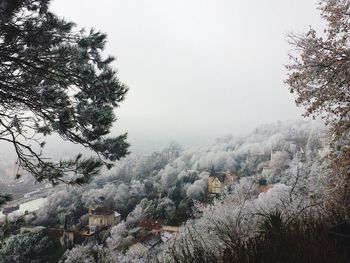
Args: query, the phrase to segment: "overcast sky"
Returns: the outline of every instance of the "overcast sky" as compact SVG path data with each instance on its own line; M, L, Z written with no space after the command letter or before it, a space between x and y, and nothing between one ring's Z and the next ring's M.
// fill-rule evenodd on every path
M287 73L283 65L288 62L287 52L291 49L286 40L287 33L308 31L309 25L319 29L321 23L315 0L176 0L54 0L51 7L55 13L86 28L94 27L108 34L108 42L106 52L113 55L117 58L115 65L119 72L119 79L130 87L130 91L118 112L118 121L112 133L127 131L134 150L153 149L174 140L184 144L199 144L227 134L241 135L264 123L300 118L301 110L295 106L293 97L283 83Z

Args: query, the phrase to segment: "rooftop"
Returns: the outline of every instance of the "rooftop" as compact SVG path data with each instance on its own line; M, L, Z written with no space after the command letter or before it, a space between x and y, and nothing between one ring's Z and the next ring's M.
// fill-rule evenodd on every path
M163 232L164 231L171 232L177 232L179 231L179 227L173 226L168 226L166 225L162 227Z
M159 243L161 242L161 241L160 237L152 233L148 235L139 242L144 246L149 249L153 247Z
M107 215L114 214L114 211L112 209L105 207L98 207L94 209L90 209L89 213L93 215Z
M145 220L141 220L139 224L140 227L148 229L159 229L157 230L161 229L162 225L162 222L160 220L148 219L143 219Z

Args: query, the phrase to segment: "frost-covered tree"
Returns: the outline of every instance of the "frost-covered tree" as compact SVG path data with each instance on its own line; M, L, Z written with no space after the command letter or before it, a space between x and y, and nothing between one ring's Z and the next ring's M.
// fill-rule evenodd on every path
M350 2L347 0L320 0L320 6L321 16L326 23L323 33L317 33L312 27L305 35L291 35L290 40L291 44L295 47L296 53L291 55L292 62L287 67L289 73L286 82L289 86L290 91L296 93L296 101L297 105L302 106L306 109L305 116L322 116L331 127L333 135L333 153L332 157L333 175L334 180L333 184L340 201L349 212L350 166L350 79L349 75L350 67Z
M86 208L85 208L81 199L82 189L78 188L73 188L69 189L62 189L54 193L48 197L46 202L44 206L36 212L34 218L31 219L31 223L48 226L54 226L58 224L63 224L64 220L69 227L77 221L79 217L86 213Z
M116 251L124 249L133 242L134 237L128 234L127 224L124 221L111 228L110 233L110 237L108 237L106 241L107 245L110 250Z
M14 235L2 242L0 250L0 262L27 263L43 263L50 262L56 260L59 255L60 251L60 244L56 241L50 240L47 236L40 234L25 233L25 234Z
M119 105L128 90L126 86L120 83L116 75L116 70L112 68L113 57L104 57L102 53L106 43L106 35L93 30L87 32L74 28L74 24L59 18L48 9L50 0L5 0L0 3L0 142L12 144L17 155L17 162L19 167L30 173L39 181L48 181L55 184L61 182L73 184L82 184L98 172L103 164L111 167L111 162L119 159L127 154L126 134L115 137L107 137L116 118L114 111ZM51 134L57 134L64 140L82 145L94 152L99 158L89 158L83 159L80 154L74 159L56 162L45 157L41 152L45 144L43 137Z
M87 213L87 207L106 206L121 213L123 218L127 217L144 198L153 202L155 209L146 215L164 220L167 224L180 223L192 216L191 210L195 201L206 202L208 169L207 165L214 164L215 168L222 172L230 171L236 173L238 178L264 176L271 183L279 182L290 186L295 183L297 171L299 168L298 184L297 191L308 191L312 189L310 193L319 195L328 192L318 186L325 181L326 165L325 159L329 150L325 138L326 132L323 124L319 122L296 121L298 122L281 122L262 126L252 133L239 140L229 137L204 147L184 149L175 159L170 159L159 166L146 165L145 162L153 162L151 156L160 156L163 151L154 154L139 155L133 154L122 160L106 175L94 177L91 183L80 188L54 189L48 203L36 212L36 223L47 225L58 224L65 214L77 224L81 215ZM145 216L142 207L138 206L135 215ZM147 167L145 176L141 177L139 167ZM273 151L272 162L271 159L271 151Z
M76 263L80 262L93 263L95 262L94 258L91 252L92 249L90 245L86 246L78 245L79 246L75 246L73 249L66 251L66 253L64 255L64 261L62 262L69 263Z
M127 217L126 222L127 224L132 225L136 225L142 220L154 214L154 211L155 207L152 201L145 199L144 199L138 204L137 204L135 208L131 211Z
M289 156L287 152L279 151L272 153L271 159L269 163L269 168L274 170L279 171L288 166L289 158Z
M287 67L289 73L286 82L289 86L290 91L296 94L296 103L306 108L305 116L313 116L322 115L328 122L332 124L336 135L341 135L350 131L350 79L349 75L350 47L350 3L346 0L321 0L320 5L321 15L326 23L326 27L323 34L317 34L316 30L311 28L305 35L291 35L290 40L291 44L295 47L296 53L290 56L292 61Z
M207 191L207 181L205 180L199 179L201 180L196 180L193 184L188 187L186 191L187 196L193 199L197 200L201 199L204 195L205 194L207 194L206 189Z
M88 244L86 245L78 245L73 248L74 249L68 250L66 251L64 255L62 260L59 262L66 263L109 263L114 261L114 255L112 255L111 251L101 246L92 244Z
M254 190L254 181L247 178L243 178L240 183L235 185L233 193L228 195L220 200L215 200L213 205L209 205L201 209L201 216L194 220L189 220L181 228L176 240L167 247L163 256L164 260L161 262L207 262L226 262L250 262L253 257L254 251L261 251L262 247L258 245L254 247L254 242L260 238L261 232L261 224L270 216L278 215L282 225L287 226L299 219L304 225L303 218L317 208L319 203L317 201L308 199L306 195L293 191L294 187L281 184L277 184L266 192L258 194ZM244 255L245 261L236 259L240 251ZM229 251L233 251L234 255L228 256ZM271 248L268 253L275 253ZM203 253L204 257L197 255ZM261 258L255 262L260 262ZM170 259L166 258L171 255ZM265 243L263 239L262 244Z

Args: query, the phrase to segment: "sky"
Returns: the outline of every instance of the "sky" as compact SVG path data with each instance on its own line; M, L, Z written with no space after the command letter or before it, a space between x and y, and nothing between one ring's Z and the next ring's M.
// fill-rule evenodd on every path
M287 42L287 35L292 32L300 33L308 31L310 25L317 29L322 26L315 0L130 0L52 0L51 9L58 15L76 23L80 27L97 29L108 34L106 53L116 57L115 66L118 70L118 76L121 81L129 86L130 90L117 112L118 119L112 131L112 135L127 131L134 151L153 150L175 141L185 145L198 145L228 134L243 135L262 124L283 120L299 119L302 111L295 106L294 99L283 82L286 77L284 65L288 63L288 53L292 48Z

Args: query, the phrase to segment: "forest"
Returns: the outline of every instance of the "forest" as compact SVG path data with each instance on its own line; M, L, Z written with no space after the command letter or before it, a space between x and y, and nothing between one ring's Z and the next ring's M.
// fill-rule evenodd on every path
M287 40L292 49L288 55L284 83L305 119L276 121L261 125L245 135L226 135L201 146L181 145L175 141L160 150L144 153L132 153L127 132L114 128L120 114L119 107L129 93L129 87L120 80L114 57L105 54L107 35L95 29L86 30L52 12L50 0L5 0L0 2L0 142L13 150L2 149L1 185L0 202L2 221L0 225L0 262L7 263L130 263L196 263L234 263L295 262L342 263L349 262L350 170L350 85L349 72L350 50L350 0L319 0L317 6L322 22L322 31L310 27L305 33L289 33ZM84 149L58 159L47 153L45 144L56 137L57 152L68 143ZM14 214L29 200L43 202L34 209ZM232 112L225 111L225 124L233 119ZM207 110L216 107L208 97ZM274 111L282 111L283 107L282 103L275 105ZM158 107L168 119L166 107ZM6 159L14 157L14 166ZM143 116L137 120L145 126ZM235 134L234 129L222 133ZM261 91L255 98L264 97ZM195 92L200 100L200 91ZM8 178L13 173L13 182ZM257 108L254 114L260 116Z
M279 207L290 216L298 213L299 209L311 207L313 210L327 196L328 172L327 156L331 153L327 141L327 133L324 123L320 122L297 121L293 122L286 121L260 126L247 136L239 138L228 136L218 139L210 145L197 148L186 148L174 143L160 151L144 155L132 154L122 160L112 169L93 179L89 184L75 188L53 188L44 206L34 213L24 216L25 224L35 225L50 228L58 228L63 225L68 229L80 230L86 227L88 209L92 207L107 207L122 214L122 222L108 230L101 231L98 236L94 236L64 253L65 262L82 262L92 256L94 249L97 254L102 251L110 257L128 262L132 260L144 260L144 254L130 253L127 249L140 238L134 232L142 220L148 219L159 220L165 225L180 226L177 243L188 236L187 232L195 227L196 238L201 238L210 249L206 252L219 251L217 247L221 239L208 230L219 224L223 227L239 218L239 233L243 236L253 233L259 223L259 214L272 212ZM226 188L220 195L211 196L208 192L208 178L213 169L217 172L228 171L236 176L237 180ZM153 248L152 256L160 256L174 248L171 241ZM13 256L12 250L18 241L10 239L0 252L8 260ZM266 192L259 192L257 185L262 178L273 187ZM50 247L46 244L41 252L46 254ZM35 235L35 246L43 246ZM29 233L23 233L24 238Z

